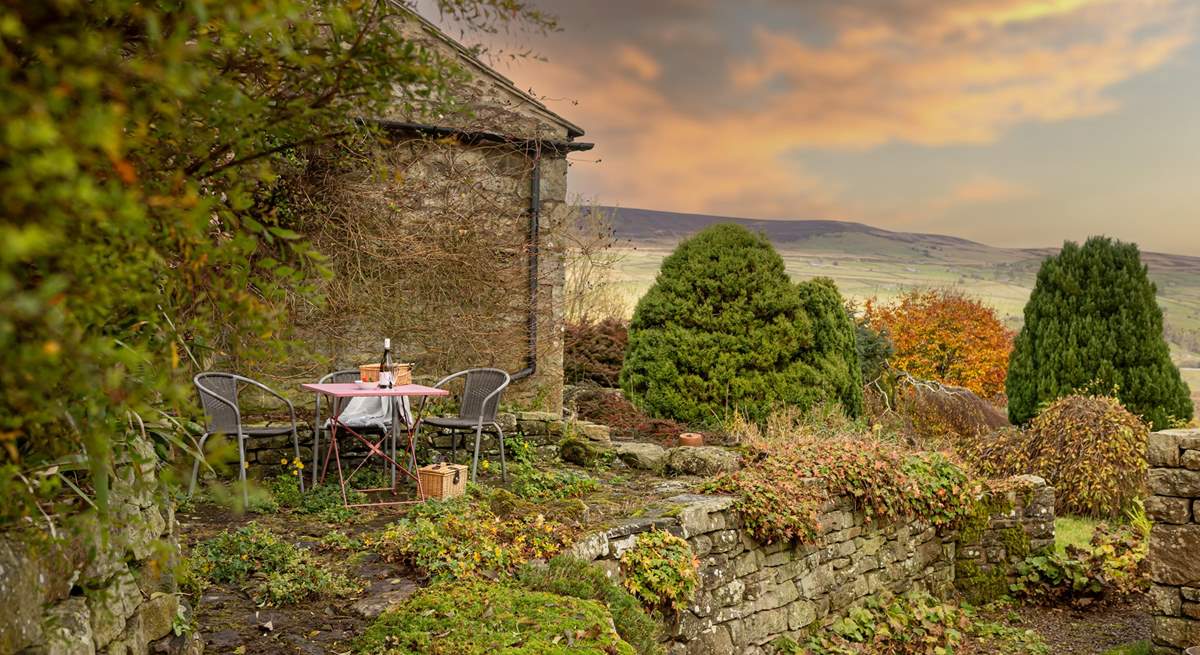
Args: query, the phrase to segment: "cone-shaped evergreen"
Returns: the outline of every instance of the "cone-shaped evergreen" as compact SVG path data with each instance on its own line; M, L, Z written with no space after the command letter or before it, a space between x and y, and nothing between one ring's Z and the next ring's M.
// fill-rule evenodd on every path
M1095 236L1081 246L1067 241L1058 255L1046 258L1039 271L1034 289L1024 311L1025 322L1011 354L1006 384L1010 420L1022 424L1035 416L1040 406L1077 391L1115 392L1126 409L1150 422L1156 430L1166 428L1173 419L1189 420L1194 412L1187 387L1171 360L1162 330L1162 313L1155 300L1156 290L1140 260L1138 246Z
M754 420L763 420L773 407L788 405L808 407L820 400L837 400L854 416L861 411L861 384L852 326L835 287L829 281L793 284L785 273L783 261L765 238L733 224L714 225L681 244L663 263L655 283L638 304L629 329L629 346L619 381L629 398L649 413L694 425L714 422L736 409Z

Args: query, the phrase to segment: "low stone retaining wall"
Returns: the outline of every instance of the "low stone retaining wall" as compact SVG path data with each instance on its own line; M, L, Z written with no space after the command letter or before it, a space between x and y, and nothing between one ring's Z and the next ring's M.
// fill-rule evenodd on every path
M1152 582L1151 596L1154 602L1153 646L1151 652L1155 655L1175 655L1192 646L1200 646L1200 429L1155 432L1150 435L1147 453L1151 496L1145 503L1148 515L1154 521L1149 554Z
M955 565L955 586L969 602L980 604L997 599L1008 592L1015 566L1031 554L1054 547L1055 493L1041 477L1025 475L989 483L993 486L980 502L978 515L958 532Z
M782 636L802 640L809 631L833 621L866 597L885 590L898 594L919 589L944 598L953 593L958 562L972 562L988 571L1008 573L1001 565L1018 555L1004 546L1006 536L1021 531L1024 536L1018 541L1032 547L1053 543L1053 491L1039 478L1030 478L1021 486L982 506L997 508L996 513L983 516L959 558L959 533L940 533L923 520L886 524L866 521L847 496L826 504L820 517L821 535L813 544L762 544L744 530L732 497L683 494L652 505L643 515L586 537L572 548L572 554L605 567L613 575L620 576L619 557L634 544L639 533L661 528L686 539L700 559L701 586L691 606L682 612L669 631L669 654L771 653L770 642Z
M132 442L128 461L118 466L112 480L109 499L110 522L101 527L92 515L65 520L56 539L42 531L0 536L0 652L34 655L201 653L204 645L197 635L175 637L173 626L182 609L172 571L178 558L177 527L172 504L160 490L156 473L158 459L150 443L139 440Z

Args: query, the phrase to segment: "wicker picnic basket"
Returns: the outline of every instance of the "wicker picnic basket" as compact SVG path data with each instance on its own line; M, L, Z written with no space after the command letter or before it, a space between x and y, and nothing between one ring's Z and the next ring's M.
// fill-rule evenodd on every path
M397 363L393 365L393 385L406 385L412 383L412 374L413 364L409 363ZM365 382L377 382L379 378L380 363L359 365L360 379Z
M418 468L418 478L420 489L420 498L425 499L429 498L446 499L461 496L465 493L467 478L467 467L463 465L439 463Z

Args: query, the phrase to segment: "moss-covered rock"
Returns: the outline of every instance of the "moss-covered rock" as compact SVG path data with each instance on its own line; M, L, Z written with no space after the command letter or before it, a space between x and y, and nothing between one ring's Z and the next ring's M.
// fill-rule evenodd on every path
M487 655L503 653L507 655L635 655L635 650L616 633L610 612L599 602L518 588L504 584L482 581L464 581L434 585L417 593L398 609L381 615L356 643L355 652L361 655Z

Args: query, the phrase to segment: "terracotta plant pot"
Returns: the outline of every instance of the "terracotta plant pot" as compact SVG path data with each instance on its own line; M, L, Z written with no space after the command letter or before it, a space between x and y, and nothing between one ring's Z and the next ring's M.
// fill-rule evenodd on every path
M680 446L698 447L703 445L703 435L699 433L681 433L678 438L678 442Z

